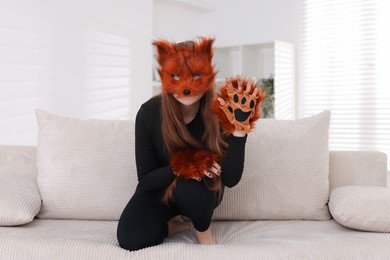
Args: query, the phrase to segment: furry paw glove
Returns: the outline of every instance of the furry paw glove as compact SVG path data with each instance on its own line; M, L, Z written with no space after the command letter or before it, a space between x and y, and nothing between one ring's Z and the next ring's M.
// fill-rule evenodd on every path
M243 79L239 76L238 77L227 79L220 87L218 95L217 93L217 98L214 102L213 107L213 111L217 116L225 133L230 134L237 130L248 134L254 126L255 121L260 118L260 113L259 106L265 95L261 88L258 88L251 80Z
M218 154L205 150L184 150L186 151L181 151L174 153L171 157L170 164L172 169L176 175L187 180L190 179L195 179L199 180L199 181L205 177L205 172L208 172L212 167L214 163L220 161L220 157Z
M162 198L162 202L168 205L173 199L173 191L175 190L178 178L182 178L187 180L192 179L199 180L197 181L205 180L206 186L211 190L216 190L220 188L220 177L211 171L209 170L213 168L214 163L220 161L221 157L217 154L206 150L187 150L173 153L170 160L170 164L173 171L176 176L172 182L167 188Z

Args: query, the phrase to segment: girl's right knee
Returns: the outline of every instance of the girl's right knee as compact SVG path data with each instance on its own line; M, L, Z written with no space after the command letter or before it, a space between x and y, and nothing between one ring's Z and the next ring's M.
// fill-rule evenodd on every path
M216 198L216 193L208 189L203 182L199 182L195 180L189 180L179 179L176 187L174 195L176 200L183 203L199 209L203 209L207 208L214 209L215 202Z
M144 248L157 245L162 243L165 237L162 233L160 236L159 234L157 238L151 234L145 234L148 233L144 231L138 232L135 230L130 231L120 230L118 228L117 237L118 241L121 248L128 250L133 251L139 250Z
M134 236L130 236L118 236L117 239L118 237L119 246L122 248L130 251L134 251L139 250L146 247L145 245L141 243L140 239L138 239Z
M131 227L128 226L128 222L124 220L121 218L118 223L117 232L117 239L121 248L132 251L138 250L144 247L144 246L141 242L141 241L140 237L137 237L133 231Z
M215 206L216 200L216 196L215 192L211 191L206 187L204 183L193 180L185 181L187 180L179 180L175 190L175 198L177 202L177 205L182 215L183 215L191 219L196 230L200 231L204 231L208 229L210 224L211 218L213 214Z

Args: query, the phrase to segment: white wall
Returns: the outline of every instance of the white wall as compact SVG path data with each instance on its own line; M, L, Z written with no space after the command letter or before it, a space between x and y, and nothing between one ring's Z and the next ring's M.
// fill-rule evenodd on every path
M210 36L216 38L215 46L226 46L243 44L262 43L272 42L276 40L289 42L295 45L297 61L296 68L298 72L299 68L300 40L300 4L301 0L200 0L155 0L154 13L153 32L156 38L160 37L177 42L192 39L198 36ZM299 84L299 79L297 74L296 83Z
M214 33L219 45L226 45L245 44L263 42L270 42L276 40L288 41L298 46L299 38L300 0L216 0L216 12L204 13L203 26L205 35Z
M152 0L139 1L135 0L74 0L62 1L40 0L1 0L0 5L0 144L36 145L37 127L34 111L37 107L56 114L82 118L103 118L107 119L126 118L133 118L141 103L151 96L152 25L153 4Z
M203 36L204 32L203 27L204 11L194 7L194 6L188 4L184 4L179 1L159 0L154 0L153 32L156 39L161 38L174 42L184 41L193 39L199 36ZM192 1L196 4L196 0Z
M299 0L177 0L74 0L62 1L40 0L1 0L0 5L0 144L12 144L35 145L38 130L34 112L37 107L59 115L83 118L134 118L139 106L152 95L152 48L151 41L159 37L174 41L180 41L192 39L198 36L215 36L217 46L284 40L299 45Z
M197 36L203 35L216 37L216 44L221 46L243 44L270 42L276 40L280 40L290 42L299 46L300 20L300 0L190 0L155 0L153 30L155 36L166 38L169 40L179 41L191 39Z

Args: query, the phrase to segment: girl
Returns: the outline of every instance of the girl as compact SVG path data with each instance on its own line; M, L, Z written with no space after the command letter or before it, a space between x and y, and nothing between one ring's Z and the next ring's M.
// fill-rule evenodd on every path
M201 38L196 42L170 43L164 40L155 41L160 76L162 83L162 93L143 104L137 114L135 132L137 173L139 183L134 194L123 211L118 224L117 237L121 247L130 250L136 250L162 243L165 237L187 230L192 222L197 241L202 244L216 244L210 225L214 210L221 202L225 186L233 187L240 181L243 171L246 136L259 116L258 107L264 96L252 81L243 79L238 76L234 79L227 79L222 86L220 96L215 100L214 78L216 73L212 64L213 46L214 39Z

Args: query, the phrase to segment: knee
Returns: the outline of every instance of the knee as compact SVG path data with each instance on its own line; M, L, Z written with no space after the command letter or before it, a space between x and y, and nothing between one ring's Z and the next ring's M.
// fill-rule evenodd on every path
M163 224L155 222L151 222L147 225L131 219L124 219L120 218L118 223L117 232L117 239L121 248L133 251L139 250L144 248L161 244L167 235L168 233L168 227L166 223Z
M155 239L150 236L146 236L144 232L124 232L118 231L117 235L117 239L121 248L131 251L134 251L142 249L162 243L163 239Z
M212 191L207 188L204 183L194 180L189 180L179 179L176 187L174 196L176 200L180 203L191 205L196 207L198 206L201 208L210 205L214 206L216 198L216 194Z
M203 182L200 182L191 180L189 181L183 180L179 181L175 190L175 199L177 200L177 204L181 213L182 214L188 217L192 220L194 226L197 231L204 231L208 229L210 224L211 218L214 211L216 200L216 193L208 189Z
M148 230L141 230L138 226L127 223L122 223L124 222L119 221L117 231L117 239L120 247L127 250L132 251L140 250L141 249L162 243L163 239L164 239L163 235L156 237L154 233L152 233Z
M131 251L134 251L139 250L146 247L146 246L142 244L139 238L137 238L133 235L129 235L127 236L117 236L118 241L121 248Z
M141 238L137 236L134 232L134 231L123 225L123 224L120 219L118 224L117 231L117 239L121 248L132 251L138 250L143 248L144 246L142 242L141 244Z

